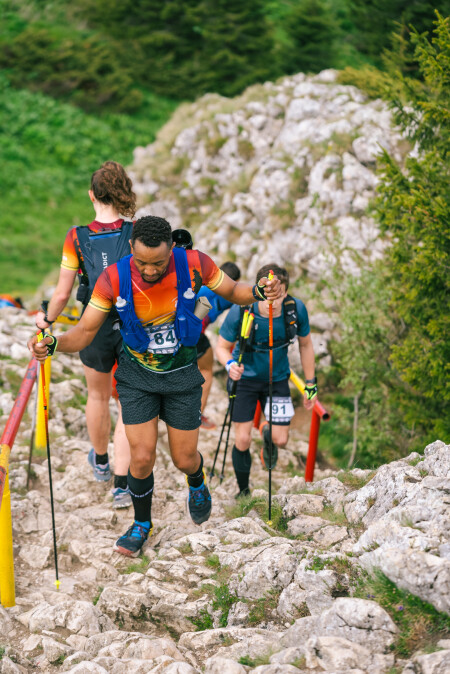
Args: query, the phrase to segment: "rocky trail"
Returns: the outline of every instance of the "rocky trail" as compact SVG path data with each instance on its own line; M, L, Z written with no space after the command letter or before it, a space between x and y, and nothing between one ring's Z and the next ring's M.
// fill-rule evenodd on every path
M50 426L58 553L61 587L56 592L46 457L34 456L32 488L26 492L26 473L33 401L21 426L11 457L10 470L17 606L0 610L0 671L4 674L35 671L95 673L238 674L248 671L269 674L306 672L344 674L408 673L443 674L450 671L450 479L450 448L438 440L426 448L423 456L416 453L373 471L316 471L315 482L306 486L297 461L306 451L305 438L294 430L273 474L273 526L266 525L268 474L260 466L256 434L252 450L251 498L236 504L236 485L229 462L222 485L216 477L211 482L213 508L210 520L197 528L185 513L186 487L183 476L171 465L163 424L160 429L153 504L154 532L141 559L129 560L112 551L113 542L131 524L131 511L111 509L110 484L96 483L87 462L88 444L83 417L85 389L78 357L60 354L52 362L51 411ZM13 308L0 312L1 423L3 428L28 358L24 344L32 329L31 319ZM216 377L207 410L218 428L200 433L200 448L209 469L228 401ZM369 590L377 568L399 589L397 605L387 606L385 597ZM405 647L404 621L410 611L416 628ZM414 603L407 603L401 589L412 593Z

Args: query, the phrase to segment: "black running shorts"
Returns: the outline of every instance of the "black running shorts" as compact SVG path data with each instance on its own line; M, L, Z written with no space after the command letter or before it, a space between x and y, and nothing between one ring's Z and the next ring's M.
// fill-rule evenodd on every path
M197 359L200 359L206 352L210 347L211 349L211 344L208 337L207 337L205 333L202 333L198 341L197 346Z
M146 369L131 359L126 353L122 351L115 375L124 424L129 425L145 423L158 416L170 427L180 430L194 430L200 426L201 416L201 404L202 386L204 379L195 363L173 371L158 373Z
M263 413L269 400L269 382L243 378L237 382L236 396L233 410L232 421L243 423L253 420L258 401L260 402ZM278 382L273 382L272 409L273 425L289 425L293 414L293 407L288 383L290 379L286 379ZM268 413L266 417L268 420Z
M113 368L115 361L118 361L122 346L122 337L119 329L113 329L114 321L109 316L100 328L90 345L80 351L79 355L83 364L101 373L109 373Z

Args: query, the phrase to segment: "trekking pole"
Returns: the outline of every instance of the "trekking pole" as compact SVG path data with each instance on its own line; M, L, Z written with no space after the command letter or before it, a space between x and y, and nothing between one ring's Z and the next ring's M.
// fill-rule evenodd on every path
M232 402L235 392L235 386L233 391L233 387L229 395L229 401L228 406L222 427L219 439L214 458L213 465L209 474L210 480L214 476L214 472L216 463L220 449L223 435L228 419L227 444L229 436L231 424ZM244 339L244 335L248 332L247 337L250 333L249 329L247 332L249 311L247 308L244 312L239 340L239 352L240 354L238 363L240 363L242 359L241 353L243 349ZM251 314L250 328L253 321L253 314ZM221 482L223 479L223 469L222 467L221 478Z
M217 447L214 458L213 464L209 474L209 478L212 479L215 473L214 472L217 459L220 448L225 427L226 426L229 413L230 413L231 399L229 401L227 409L222 427Z
M272 436L272 410L273 388L273 306L271 301L269 301L269 439L269 493L268 516L268 525L272 525L271 517L272 483L272 453L273 449ZM271 269L268 276L269 281L273 279L273 272Z
M239 352L238 365L241 364L246 348L251 331L254 318L255 315L246 310L244 316L241 331L240 348ZM227 433L221 472L220 477L220 483L223 481L230 433L233 412L236 394L237 385L238 381L233 381L233 382L230 394L230 401L229 406L230 412L229 423Z
M55 576L56 574L55 584L58 591L60 584L58 574L57 546L56 544L56 533L54 507L52 481L49 435L48 424L48 407L46 391L45 374L44 362L41 362L40 371L40 378L42 382L42 390L44 413L46 439L49 480L50 497L52 521L53 541L55 565ZM38 335L38 341L40 341L46 336L43 330Z
M227 409L220 435L214 458L213 465L209 474L211 480L214 475L214 471L220 448L225 427L227 423L228 416L231 410L231 392L229 395L229 400ZM239 351L242 347L243 335L243 327L247 320L248 310L245 310L244 313L239 341ZM231 414L230 416L229 424L231 425Z

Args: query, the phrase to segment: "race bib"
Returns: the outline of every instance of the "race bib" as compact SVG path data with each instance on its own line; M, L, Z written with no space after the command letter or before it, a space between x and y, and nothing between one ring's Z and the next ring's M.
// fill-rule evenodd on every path
M145 328L150 340L147 350L152 353L157 354L174 354L179 348L179 344L178 339L175 333L175 327L173 323L154 326L146 326Z
M272 397L272 422L275 424L285 424L289 422L294 415L294 409L292 399L288 396L284 397ZM267 398L264 413L266 420L269 420L270 411L269 398Z

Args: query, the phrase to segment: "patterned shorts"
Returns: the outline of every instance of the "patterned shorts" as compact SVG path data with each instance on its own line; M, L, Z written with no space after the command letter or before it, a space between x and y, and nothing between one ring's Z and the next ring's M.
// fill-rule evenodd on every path
M116 372L117 389L122 409L123 420L125 425L133 425L147 422L156 417L160 418L170 427L180 430L193 430L200 427L202 386L204 379L199 371L196 362L187 366L170 372L158 373L150 371L130 359L123 351L119 361L119 366Z

